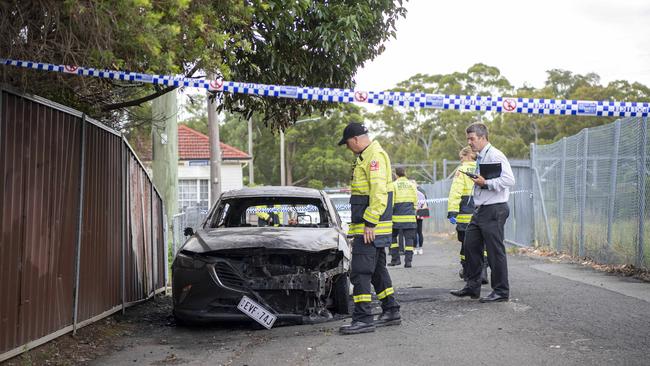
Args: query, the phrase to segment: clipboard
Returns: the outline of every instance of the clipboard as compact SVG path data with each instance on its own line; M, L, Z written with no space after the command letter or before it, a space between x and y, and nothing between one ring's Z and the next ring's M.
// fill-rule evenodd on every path
M500 177L501 175L502 170L501 163L487 163L483 164L479 164L480 174L482 176L486 179L492 179Z

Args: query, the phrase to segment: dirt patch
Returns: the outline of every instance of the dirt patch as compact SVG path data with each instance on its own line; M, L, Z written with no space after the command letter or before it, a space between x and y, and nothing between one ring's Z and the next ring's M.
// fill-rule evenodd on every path
M6 361L2 365L10 366L39 365L75 365L84 364L98 357L115 350L111 341L123 335L132 333L132 325L116 321L113 316L95 323L87 326L78 330L76 335L67 334Z
M598 263L589 258L579 258L571 256L565 253L560 253L548 248L521 248L517 247L509 249L509 253L525 256L539 258L543 258L551 262L562 263L568 263L577 264L594 269L599 271L622 276L635 278L645 282L650 282L650 270L642 269L638 268L631 264L615 265L610 265Z
M69 333L19 355L2 363L3 366L59 365L84 365L102 356L123 349L116 342L121 338L131 336L142 331L143 325L147 323L147 328L157 328L176 325L171 320L171 301L169 296L159 295L155 299L126 309L125 315L118 313L78 330L75 336ZM176 360L172 359L166 360L164 364L177 364L179 360Z

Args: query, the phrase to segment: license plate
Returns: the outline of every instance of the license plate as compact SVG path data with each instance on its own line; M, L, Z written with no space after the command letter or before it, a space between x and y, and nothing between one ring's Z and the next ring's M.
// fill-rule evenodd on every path
M268 310L260 305L256 302L246 296L243 296L238 305L238 309L251 318L256 321L267 329L271 329L277 317Z

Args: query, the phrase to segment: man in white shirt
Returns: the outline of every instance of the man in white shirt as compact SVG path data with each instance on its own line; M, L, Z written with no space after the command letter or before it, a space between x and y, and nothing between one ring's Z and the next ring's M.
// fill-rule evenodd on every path
M484 243L488 254L488 262L491 269L491 284L493 291L487 296L480 299L481 302L500 302L509 300L509 288L506 253L504 243L504 226L509 214L508 200L510 187L514 186L515 182L511 167L505 155L489 143L487 126L482 123L475 123L466 128L467 140L473 151L478 153L477 162L477 177L472 179L475 183L473 196L475 207L474 213L465 233L464 245L468 271L468 280L465 287L459 290L450 291L452 295L460 297L468 296L474 299L480 298L483 248ZM480 170L481 164L500 164L501 172L499 176L487 179L482 176Z

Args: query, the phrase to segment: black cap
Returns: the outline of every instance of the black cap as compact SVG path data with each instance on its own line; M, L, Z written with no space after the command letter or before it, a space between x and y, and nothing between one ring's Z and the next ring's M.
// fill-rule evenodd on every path
M353 137L364 135L368 133L368 129L362 124L355 122L350 122L346 127L343 132L343 138L339 141L338 145L342 145L346 143L347 140Z

